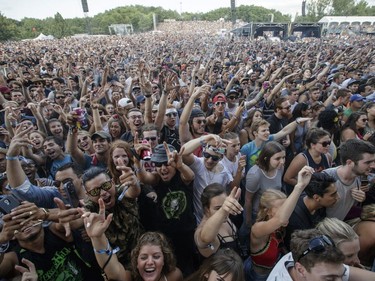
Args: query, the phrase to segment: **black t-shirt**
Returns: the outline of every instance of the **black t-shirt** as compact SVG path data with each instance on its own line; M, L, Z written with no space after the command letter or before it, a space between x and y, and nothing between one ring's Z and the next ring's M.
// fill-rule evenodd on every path
M270 134L275 134L282 130L288 123L288 121L286 118L282 119L280 119L274 114L272 114L267 120L270 124L269 131L270 129Z
M321 221L326 217L326 208L317 209L312 216L307 208L303 200L306 194L302 194L299 199L295 208L292 214L289 219L289 222L286 228L286 234L284 238L284 243L288 250L290 246L291 234L296 230L312 229Z
M157 223L156 228L161 231L168 235L168 233L172 234L186 232L194 230L196 226L195 219L193 212L193 181L189 185L185 185L181 178L180 173L176 170L176 174L169 183L160 181L158 185L153 186L155 191L158 195L156 212L153 215L154 219Z
M85 261L84 262L78 253L74 243L69 243L63 240L50 231L47 226L43 229L45 234L44 241L45 253L41 254L29 251L23 248L16 248L17 255L21 265L26 266L21 263L22 258L25 258L33 262L37 271L39 281L53 281L57 280L62 281L99 280L103 280L99 272L98 268L94 268Z
M171 130L168 126L164 125L160 133L160 139L159 143L163 144L164 140L167 144L171 144L177 151L180 151L181 146L181 142L180 142L178 129Z

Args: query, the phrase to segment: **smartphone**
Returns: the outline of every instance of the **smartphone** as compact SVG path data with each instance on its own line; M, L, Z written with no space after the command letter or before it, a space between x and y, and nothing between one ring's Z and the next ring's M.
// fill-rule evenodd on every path
M20 205L20 201L14 196L12 195L13 194L5 196L3 199L0 200L0 211L5 214L9 214L11 211L13 209L19 206Z
M71 179L67 179L69 180L63 181L63 187L67 197L67 199L71 207L75 208L79 207L79 199L76 192L75 187L72 180Z

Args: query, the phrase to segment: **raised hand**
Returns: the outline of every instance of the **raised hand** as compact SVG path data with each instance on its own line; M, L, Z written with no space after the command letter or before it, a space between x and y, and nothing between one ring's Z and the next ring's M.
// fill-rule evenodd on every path
M222 209L227 213L232 215L236 215L241 214L242 210L243 212L243 208L241 205L238 201L240 197L241 193L241 189L237 187L234 187L229 195L225 200L221 208Z
M168 145L164 140L163 144L168 158L168 165L177 169L179 169L183 166L182 157L184 151L184 147L181 148L180 152L177 152L175 149L172 153L170 150Z
M27 259L23 258L22 261L22 263L26 264L27 268L16 264L15 269L18 271L22 274L22 278L21 281L36 281L38 280L38 276L34 263Z
M299 171L298 176L297 185L295 186L299 185L303 188L305 188L309 183L311 179L313 172L314 174L314 169L311 167L309 166L305 166Z
M113 216L113 214L109 214L106 219L105 214L105 206L104 202L100 197L98 201L99 207L99 213L89 212L84 213L82 216L84 220L84 225L87 233L90 238L97 237L101 237L105 232L109 226L112 220Z

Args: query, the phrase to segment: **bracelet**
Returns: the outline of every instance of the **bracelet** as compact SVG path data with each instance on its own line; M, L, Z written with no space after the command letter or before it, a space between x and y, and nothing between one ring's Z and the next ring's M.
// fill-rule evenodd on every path
M109 241L107 238L107 249L103 249L97 250L94 248L93 247L94 252L100 254L104 254L111 255L112 253Z
M43 220L45 221L48 220L49 216L49 210L46 208L42 208L40 209L44 212L45 216Z
M111 252L103 267L101 269L101 274L104 280L108 281L109 280L104 270L105 270L106 266L108 265L110 260L111 260L113 253Z
M108 238L107 241L107 249L102 249L96 250L94 247L93 249L95 253L99 254L103 254L112 255L113 253L117 253L119 251L119 247L114 248L116 249L111 249L111 247Z
M10 156L6 155L6 160L12 161L17 160L19 160L19 157L17 156Z

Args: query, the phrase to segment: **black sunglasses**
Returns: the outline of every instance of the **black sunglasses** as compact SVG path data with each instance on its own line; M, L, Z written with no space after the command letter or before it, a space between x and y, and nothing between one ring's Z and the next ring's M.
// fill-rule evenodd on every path
M55 99L64 99L66 97L64 96L56 96Z
M331 141L326 141L324 142L318 142L324 147L326 147L330 145L331 143Z
M300 260L311 252L316 253L322 253L326 251L326 246L330 246L335 247L335 245L331 238L330 237L325 235L321 235L310 240L309 243L308 249L307 249L301 254L297 260L299 262Z
M220 156L212 155L211 154L207 152L203 152L203 154L204 158L208 159L210 158L214 161L218 161L220 160Z
M204 124L206 124L207 121L204 119L200 120L196 120L196 123L200 124L199 125L203 123Z
M168 162L154 162L155 167L159 167L158 168L162 167L162 165L167 166L169 166Z
M108 191L111 187L112 189L112 184L111 180L105 182L100 186L95 188L89 191L87 191L88 194L94 197L96 197L100 195L101 190Z

